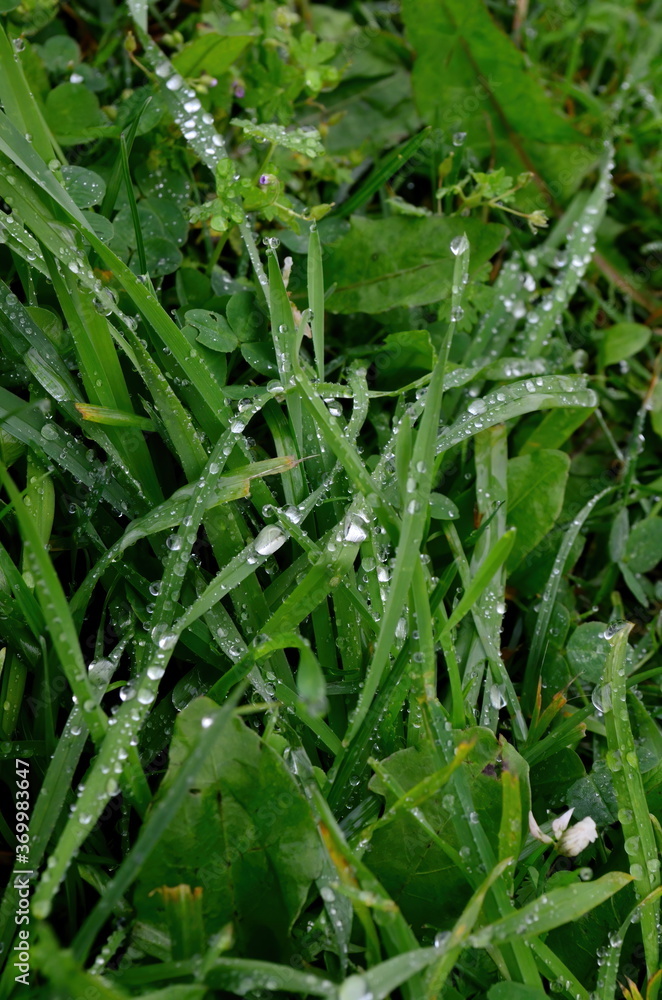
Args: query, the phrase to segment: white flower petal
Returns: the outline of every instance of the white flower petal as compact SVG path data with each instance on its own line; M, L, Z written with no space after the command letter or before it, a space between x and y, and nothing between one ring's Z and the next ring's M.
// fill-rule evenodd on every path
M531 836L543 843L549 844L553 842L551 837L550 837L541 830L535 819L532 812L529 812L529 828Z
M598 835L595 821L590 817L586 817L580 821L569 829L565 831L557 844L557 851L561 854L568 857L575 857L591 843L595 841Z
M555 838L559 839L564 831L567 829L570 819L574 811L574 807L567 811L555 820L552 822L552 828Z

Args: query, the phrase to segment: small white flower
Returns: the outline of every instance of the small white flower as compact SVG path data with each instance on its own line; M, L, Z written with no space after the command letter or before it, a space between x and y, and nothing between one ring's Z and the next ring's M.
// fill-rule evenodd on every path
M532 837L545 844L554 843L558 853L568 857L575 857L590 843L594 842L598 836L595 821L590 817L586 817L573 826L568 828L574 809L571 808L552 822L553 838L546 834L541 830L532 813L529 811L529 829Z
M529 828L531 836L543 843L549 844L553 842L552 838L542 832L534 817L532 812L529 812Z
M552 822L552 828L555 840L559 841L561 838L563 833L567 830L569 822L575 809L573 807Z
M569 829L564 832L557 844L557 851L561 854L568 857L575 857L586 847L597 839L598 834L595 822L591 817L586 817L580 821Z

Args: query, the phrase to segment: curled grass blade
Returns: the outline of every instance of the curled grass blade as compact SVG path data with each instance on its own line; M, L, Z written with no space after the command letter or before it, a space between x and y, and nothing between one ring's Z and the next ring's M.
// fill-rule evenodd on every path
M549 578L542 596L541 607L538 613L526 667L524 682L524 698L527 703L533 703L534 693L543 663L546 644L546 636L549 628L555 602L564 568L576 539L582 527L598 503L606 496L613 491L616 487L606 487L591 498L575 517L566 531L562 541Z
M523 380L492 391L482 397L480 413L476 414L476 401L452 425L441 433L438 443L438 451L443 452L466 440L479 431L527 413L558 407L597 407L597 398L593 390L586 388L586 379L580 376L552 375Z

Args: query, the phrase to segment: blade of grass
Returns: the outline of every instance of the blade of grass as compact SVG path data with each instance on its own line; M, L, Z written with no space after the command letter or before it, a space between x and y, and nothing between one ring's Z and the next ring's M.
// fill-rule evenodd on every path
M549 890L545 895L524 906L495 923L482 927L470 936L471 947L484 948L497 943L503 944L521 938L537 937L548 931L573 921L600 905L633 881L632 876L621 872L611 872L589 883L575 883L561 888Z
M140 275L147 275L148 273L143 236L134 189L132 184L129 163L128 145L123 133L120 137L120 159L125 187L133 225L140 271Z
M630 872L635 881L635 891L639 897L648 896L660 885L660 861L627 708L627 689L625 663L629 634L634 626L629 621L613 632L610 627L609 645L600 693L605 710L604 719L608 745L607 764L611 771L619 809L618 815L623 831L626 849L630 859ZM659 950L658 931L660 908L659 897L642 907L641 926L648 977L652 977L658 969Z
M308 288L308 304L312 314L310 321L314 354L318 377L322 382L324 378L324 285L321 243L317 225L311 225L308 249L307 266Z
M78 638L65 596L59 578L43 545L36 526L18 491L4 465L0 461L0 479L13 505L23 539L25 556L36 583L37 595L52 642L70 687L82 708L83 716L94 741L98 744L102 741L107 728L107 717L94 699Z
M404 142L375 165L370 173L355 192L334 210L334 214L346 218L362 206L395 174L416 154L423 144L431 140L432 132L429 127L423 129L420 133Z
M543 664L546 641L546 634L549 628L554 605L565 565L581 529L595 507L605 496L614 491L615 487L607 487L592 497L575 517L564 535L549 578L542 596L541 607L536 619L536 623L525 672L523 688L523 700L525 705L531 708L535 697L535 691Z
M455 320L450 321L428 388L421 423L416 435L408 477L408 498L403 514L391 582L372 659L368 669L358 703L344 741L346 745L353 740L379 687L388 662L396 628L409 592L416 564L420 557L420 549L427 520L429 497L432 485L435 445L443 394L443 381ZM462 292L468 272L469 252L468 242L464 236L464 243L456 255L453 279L453 315L458 315Z

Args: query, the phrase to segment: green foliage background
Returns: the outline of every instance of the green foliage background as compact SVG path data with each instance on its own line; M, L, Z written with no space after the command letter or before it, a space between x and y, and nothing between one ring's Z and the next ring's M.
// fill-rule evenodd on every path
M63 998L327 997L331 1000L537 1000L550 994L581 1000L658 997L662 796L660 367L662 6L658 1L411 0L338 4L80 0L0 0L0 747L4 891L0 911L0 995ZM30 903L21 894L21 872L30 867Z

